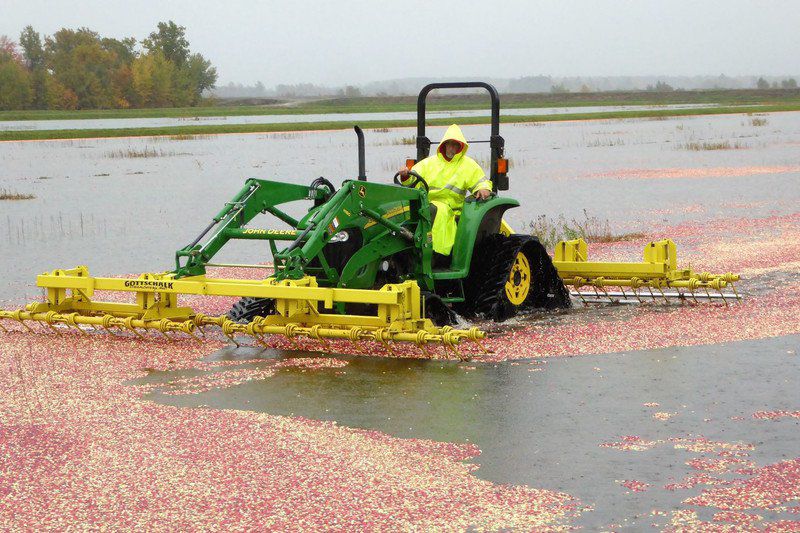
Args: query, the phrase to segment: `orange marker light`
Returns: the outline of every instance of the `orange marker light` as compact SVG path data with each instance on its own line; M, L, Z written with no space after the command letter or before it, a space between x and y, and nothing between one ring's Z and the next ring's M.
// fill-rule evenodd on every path
M417 161L414 159L406 159L406 163L405 164L407 168L407 169L411 170L414 165L415 165Z
M499 158L497 161L497 170L498 174L506 174L508 169L508 159L503 158Z

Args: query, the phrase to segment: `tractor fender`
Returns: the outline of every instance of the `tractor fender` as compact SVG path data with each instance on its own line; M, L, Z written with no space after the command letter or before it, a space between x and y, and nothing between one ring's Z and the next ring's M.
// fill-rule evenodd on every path
M486 236L498 233L504 213L511 208L517 207L521 204L515 199L504 197L493 197L485 201L466 201L458 222L454 246L453 248L451 269L455 271L462 271L464 278L469 273L470 265L474 250Z

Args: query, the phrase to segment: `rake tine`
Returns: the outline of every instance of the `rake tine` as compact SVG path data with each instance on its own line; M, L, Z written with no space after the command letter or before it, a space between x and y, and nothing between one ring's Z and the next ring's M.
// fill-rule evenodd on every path
M610 297L606 288L604 287L606 286L602 286L601 289L608 300L610 304L613 304L614 302L613 298Z
M669 305L669 301L665 294L664 293L660 285L657 287L663 298L665 302L665 305Z
M187 334L199 343L202 343L202 340L193 333L194 332L187 331Z
M637 288L634 288L634 293L636 297L640 304L642 304L644 303L641 297L640 293Z
M588 306L588 305L581 291L579 290L576 291L582 302L585 307Z
M4 332L8 333L8 331L2 324L1 322L0 324L0 330L4 331Z
M656 299L656 298L652 290L652 287L649 285L647 285L648 290L650 294L651 298L655 303Z
M729 307L729 304L726 298L725 299L725 295L721 289L717 289L722 299L726 306L727 307Z
M729 284L737 300L741 299L741 297L739 296L734 283L731 283Z
M115 337L119 336L115 333L109 328L105 326L101 326L101 328L110 334L111 336Z
M261 344L264 348L269 348L269 345L262 335L255 335L254 338L255 338L257 343Z

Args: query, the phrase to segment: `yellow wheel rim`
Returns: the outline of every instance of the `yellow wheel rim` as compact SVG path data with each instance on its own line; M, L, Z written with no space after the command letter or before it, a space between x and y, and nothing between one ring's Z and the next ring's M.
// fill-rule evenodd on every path
M518 306L524 302L530 292L531 282L531 271L529 262L524 253L519 252L516 257L508 279L505 285L505 290L507 298L513 305Z

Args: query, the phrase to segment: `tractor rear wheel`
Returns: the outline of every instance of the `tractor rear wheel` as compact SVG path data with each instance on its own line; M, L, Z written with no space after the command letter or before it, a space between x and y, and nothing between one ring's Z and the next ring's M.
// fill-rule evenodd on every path
M487 236L474 251L470 275L465 282L466 301L461 310L468 315L480 315L501 322L515 315L518 311L539 308L551 309L569 307L571 303L568 292L564 286L546 251L536 238L525 235L514 235L508 236L498 234Z
M262 298L244 297L239 300L226 315L229 319L239 323L248 323L258 316L263 317L274 314L276 312L274 299L268 298Z

